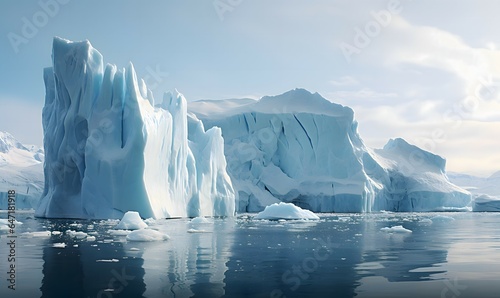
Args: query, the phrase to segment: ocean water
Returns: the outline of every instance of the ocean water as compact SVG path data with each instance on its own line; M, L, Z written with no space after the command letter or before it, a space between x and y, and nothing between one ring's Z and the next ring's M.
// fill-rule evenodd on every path
M34 218L33 213L16 213L17 220L24 224L16 226L15 269L15 290L8 289L9 253L7 231L0 231L0 297L436 297L500 297L500 213L384 213L362 214L320 214L321 221L276 221L252 220L252 214L241 214L233 219L211 219L211 223L195 224L188 219L156 220L149 227L170 235L169 241L153 242L130 242L124 237L109 234L118 221L59 220ZM96 237L95 241L75 238L66 230L81 231ZM412 232L389 232L382 229L400 225ZM57 231L62 233L36 233L41 231ZM0 218L5 218L6 213L0 213Z

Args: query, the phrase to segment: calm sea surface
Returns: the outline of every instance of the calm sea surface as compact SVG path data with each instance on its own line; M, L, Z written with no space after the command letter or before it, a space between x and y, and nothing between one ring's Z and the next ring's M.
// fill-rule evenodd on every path
M112 236L109 231L118 221L56 220L38 219L29 213L16 213L17 220L24 224L16 226L15 257L15 290L9 289L9 240L6 231L0 231L0 297L239 297L500 297L500 213L387 213L365 214L322 214L320 221L254 221L251 214L240 214L236 219L214 219L211 223L193 224L188 219L158 220L150 223L150 227L170 235L170 240L161 242L127 242L124 236ZM401 225L412 232L388 233L381 228ZM95 241L71 236L67 230L80 231L95 237ZM49 235L39 231L59 231ZM0 218L5 218L7 213L0 213Z

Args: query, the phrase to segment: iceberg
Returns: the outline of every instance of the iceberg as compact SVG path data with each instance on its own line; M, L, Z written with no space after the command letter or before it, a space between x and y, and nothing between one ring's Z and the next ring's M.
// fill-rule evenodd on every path
M161 103L155 105L155 99L143 80L138 79L131 62L125 70L109 64L104 65L102 56L88 41L74 42L55 37L53 44L53 66L44 70L46 93L42 118L45 154L44 174L45 178L44 190L34 216L53 218L120 218L128 211L133 210L138 212L142 218L162 218L208 216L233 216L235 208L235 193L226 169L223 141L220 129L215 127L205 130L203 123L194 116L187 113L186 100L181 93L166 93Z
M305 210L290 203L285 203L281 202L278 204L273 204L268 206L261 212L257 214L254 218L257 219L269 219L273 220L280 219L304 219L319 220L320 218L315 214L309 210Z
M208 127L221 127L229 173L238 196L237 207L238 212L259 212L271 204L285 202L316 212L367 212L380 210L399 211L434 211L466 207L471 201L470 193L450 183L445 173L445 159L409 144L402 139L390 140L383 149L371 149L365 145L357 130L358 125L351 108L330 102L317 93L313 94L303 89L296 89L277 96L266 96L258 100L249 99L203 100L190 102L189 110Z
M500 212L500 197L495 196L491 196L483 194L484 195L479 195L474 198L473 203L473 211L476 212Z

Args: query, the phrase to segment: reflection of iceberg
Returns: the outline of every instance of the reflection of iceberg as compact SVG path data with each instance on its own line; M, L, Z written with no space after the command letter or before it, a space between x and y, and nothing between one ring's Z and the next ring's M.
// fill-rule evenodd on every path
M142 267L143 259L139 258L131 259L123 259L126 255L119 242L113 245L107 243L94 246L93 242L79 242L77 248L70 244L64 249L57 249L50 246L44 248L43 253L44 266L43 271L42 297L109 297L108 293L115 297L142 297L146 287L143 279L144 271ZM112 260L113 258L119 262L97 262L97 260Z
M372 291L380 292L381 287L388 291L397 290L399 286L395 284L389 288L388 283L410 282L435 279L433 275L446 272L439 264L446 263L448 254L447 248L451 243L443 239L443 227L432 225L423 225L416 221L404 221L403 226L413 231L413 233L390 234L382 232L381 228L400 224L389 223L385 220L381 221L366 220L362 223L363 229L363 241L360 245L362 249L362 262L356 265L356 270L361 277L359 281L360 286L356 291L361 298L365 293L369 298ZM429 247L429 239L438 239L443 242L433 247ZM403 217L391 218L401 223ZM426 233L421 233L424 228Z
M193 224L182 220L169 220L168 225L162 220L152 227L169 234L172 239L164 243L126 243L125 248L135 247L143 250L144 268L145 272L144 279L147 286L144 296L149 297L219 297L225 295L225 273L227 269L226 264L229 260L231 247L233 242L234 228L234 222L230 219L225 220L216 220L212 223ZM204 233L187 233L188 229L204 230Z

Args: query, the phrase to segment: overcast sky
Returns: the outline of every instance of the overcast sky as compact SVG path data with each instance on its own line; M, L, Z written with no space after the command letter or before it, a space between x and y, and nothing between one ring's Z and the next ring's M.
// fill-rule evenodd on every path
M500 1L444 1L376 0L354 1L312 0L215 0L98 1L52 0L28 1L6 0L0 2L0 103L1 109L0 130L8 131L24 143L41 145L42 141L41 114L44 99L43 68L51 65L51 49L53 35L73 40L87 39L103 54L105 61L123 67L132 61L139 76L144 77L158 99L163 92L176 88L190 100L247 97L259 98L264 95L275 95L299 87L319 93L329 100L353 107L361 135L368 147L382 147L389 138L399 137L447 158L448 170L488 175L500 169L500 17Z

